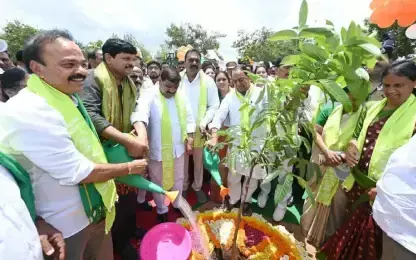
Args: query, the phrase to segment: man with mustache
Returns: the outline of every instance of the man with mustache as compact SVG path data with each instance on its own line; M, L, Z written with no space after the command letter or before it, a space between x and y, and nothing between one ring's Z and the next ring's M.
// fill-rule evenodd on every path
M99 136L103 140L111 140L125 146L130 156L134 158L142 158L147 152L147 146L137 138L133 138L130 133L133 129L130 121L130 117L134 109L137 98L137 88L133 82L129 77L132 73L134 64L136 59L137 49L129 42L116 38L111 38L106 41L102 47L103 56L103 60L98 67L90 71L84 85L84 90L80 95L95 127ZM143 232L136 229L136 209L137 189L129 187L123 184L117 183L117 192L119 196L119 200L116 205L117 211L117 216L112 231L114 250L118 253L122 255L123 259L137 259L137 253L135 248L129 243L130 239L133 235L140 236Z
M192 150L193 136L196 127L190 104L183 94L177 92L181 78L178 72L173 68L167 68L161 72L161 80L158 88L152 88L139 98L136 109L131 118L132 123L137 132L141 136L145 136L146 141L149 132L150 159L149 166L149 174L152 181L161 186L166 190L175 190L182 191L183 185L184 175L183 171L185 154L189 154ZM168 222L168 208L164 203L165 199L164 195L154 193L153 196L155 200L159 222ZM173 207L178 208L180 199L176 199L173 204Z
M52 30L41 32L28 42L23 54L25 65L31 74L26 87L0 108L0 150L19 163L28 174L9 170L19 182L22 194L26 193L26 197L34 200L33 212L61 232L66 244L66 260L97 259L113 259L112 240L109 232L114 221L117 196L114 178L134 174L142 174L147 164L145 160L136 160L129 163L117 164L108 164L98 136L84 105L77 94L82 90L88 70L84 66L85 59L81 50L67 31ZM34 192L27 192L31 186Z
M185 64L186 70L180 74L182 74L182 79L179 89L183 91L190 102L195 121L197 125L193 152L194 172L194 183L192 184L192 188L196 193L198 202L203 203L207 201L205 193L201 190L203 181L203 166L202 155L205 138L206 128L213 118L215 113L219 106L219 102L218 91L215 82L201 70L201 53L195 49L190 49L185 55ZM189 156L185 156L184 181L183 195L186 199L187 191L189 185L188 174Z

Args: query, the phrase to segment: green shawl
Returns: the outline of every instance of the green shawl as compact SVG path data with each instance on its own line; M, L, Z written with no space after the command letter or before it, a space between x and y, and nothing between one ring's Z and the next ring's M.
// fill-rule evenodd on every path
M76 149L92 162L97 163L107 163L107 160L95 129L87 112L81 101L77 95L73 95L79 105L77 107L71 98L48 84L36 75L32 74L27 83L27 89L32 92L44 98L49 105L62 115L66 123L68 131ZM113 180L100 183L79 184L80 193L86 215L92 223L97 223L105 217L106 222L105 229L107 233L110 230L115 218L115 204L117 197L115 184Z
M409 141L412 136L415 127L416 117L416 100L415 96L411 94L407 100L390 116L381 130L377 139L370 162L368 172L366 175L355 168L344 182L343 185L348 191L353 187L355 180L361 187L373 187L376 182L381 176L389 158L394 151ZM383 99L372 106L368 111L359 137L357 141L358 147L358 151L361 152L364 146L364 143L367 137L368 128L379 114L383 110L387 103L387 99Z
M129 77L124 77L121 83L122 87L122 92L121 97L115 80L112 74L108 70L106 65L103 61L94 71L94 77L101 90L102 98L102 112L107 121L119 131L127 133L131 131L132 127L130 121L130 117L134 110L137 98L137 88Z
M16 161L12 158L5 154L0 151L0 165L4 166L8 170L15 180L19 188L21 197L25 204L28 210L33 221L35 221L36 216L35 201L30 177L27 171Z

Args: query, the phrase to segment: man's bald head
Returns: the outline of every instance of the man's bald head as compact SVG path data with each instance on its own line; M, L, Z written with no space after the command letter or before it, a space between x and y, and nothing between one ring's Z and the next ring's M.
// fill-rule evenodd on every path
M240 67L238 67L233 70L232 76L232 80L233 84L238 91L239 92L243 94L247 93L246 92L250 87L250 83L249 79L246 74L246 72Z

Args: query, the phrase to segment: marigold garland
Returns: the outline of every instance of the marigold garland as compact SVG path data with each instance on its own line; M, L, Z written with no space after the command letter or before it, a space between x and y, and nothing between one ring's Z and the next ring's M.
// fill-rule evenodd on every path
M238 230L235 230L235 223L233 226L231 222L236 223L237 219L237 210L227 213L218 209L201 213L197 212L197 220L202 231L209 241L209 250L212 255L214 248L220 248L223 250L231 250L232 242L235 232L238 232L237 239L237 247L242 254L249 259L277 259L275 260L286 259L291 260L310 259L305 249L303 244L295 240L293 236L283 226L273 226L264 219L261 215L255 214L250 217L243 217ZM193 250L190 259L195 260L205 259L202 254ZM188 230L192 229L186 219L178 219L177 223L181 224ZM247 240L245 225L247 225L249 229L251 240ZM264 234L262 240L255 239L258 234ZM252 246L247 246L247 241L251 241ZM253 245L252 243L258 243Z

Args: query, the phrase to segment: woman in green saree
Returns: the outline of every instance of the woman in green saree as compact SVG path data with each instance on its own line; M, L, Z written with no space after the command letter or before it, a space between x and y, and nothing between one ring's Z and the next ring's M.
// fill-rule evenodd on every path
M347 191L349 218L326 243L322 248L319 256L325 259L358 259L375 260L381 258L382 245L381 230L373 220L371 204L376 195L376 182L380 177L391 154L402 145L408 142L415 132L416 114L416 99L412 92L416 84L416 65L411 61L397 61L388 67L382 72L383 91L386 98L373 104L367 111L361 128L354 132L354 138L349 144L346 155L347 164L353 168L350 175L343 184L343 188Z

